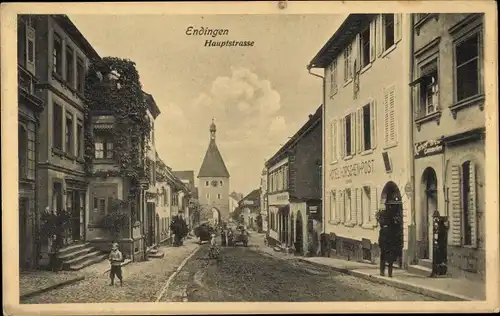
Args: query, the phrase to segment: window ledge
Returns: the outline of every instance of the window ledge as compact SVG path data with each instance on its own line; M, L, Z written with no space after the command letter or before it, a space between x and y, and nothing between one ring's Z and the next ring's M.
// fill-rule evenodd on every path
M62 150L55 147L52 147L52 152L53 156L54 154L61 157L62 158L66 157L65 156L65 154Z
M105 158L94 158L94 163L97 164L114 164L117 163L113 160L115 159Z
M345 87L350 84L353 80L352 78L350 79L345 82L344 81L343 87Z
M360 155L364 156L367 155L368 155L373 153L373 149L368 149L370 150L366 150L360 153Z
M335 92L330 93L330 99L334 99L333 98L338 92L338 87L336 87L334 91Z
M416 126L418 131L422 130L421 129L421 125L430 121L435 120L438 126L440 123L440 119L442 115L442 111L438 110L437 111L415 119Z
M344 161L349 160L353 158L353 155L350 155L346 156L342 159L346 160Z
M365 67L361 69L360 74L362 74L369 70L372 66L373 62L369 62L371 63L368 63Z
M344 226L347 227L354 227L355 225L356 224L351 222L348 222L344 223Z
M397 142L394 142L387 144L382 148L385 150L387 150L397 146L398 144Z
M460 101L450 106L449 108L452 113L453 118L456 119L457 113L459 111L468 107L470 107L474 105L478 105L480 110L483 111L484 109L484 101L485 97L483 93L478 95L474 96Z
M334 165L338 163L338 160L333 160L335 161L332 161L331 160L330 165Z
M381 58L385 58L387 56L393 51L396 49L397 45L395 42L392 46L387 49L382 53Z
M59 83L63 84L63 80L62 75L58 73L54 70L52 73L52 78L56 79Z
M73 160L76 160L76 156L75 156L70 153L65 152L64 155L67 159L75 161Z
M361 226L364 229L372 230L377 227L377 224L375 223L368 222L370 223L366 223Z

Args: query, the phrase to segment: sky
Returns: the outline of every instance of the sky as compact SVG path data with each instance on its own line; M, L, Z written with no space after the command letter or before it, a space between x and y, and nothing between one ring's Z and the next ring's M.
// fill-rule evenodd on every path
M163 161L174 170L193 170L197 175L209 143L209 126L213 118L217 127L216 141L230 174L230 190L246 194L259 187L261 174L265 163L308 119L308 115L314 113L322 101L322 80L308 73L306 66L337 29L346 15L186 15L68 15L73 22L96 50L101 57L112 56L132 59L136 64L144 91L152 94L161 112L155 123L155 136L156 150ZM205 41L210 40L220 40L254 41L254 47L204 47ZM195 28L228 29L228 35L216 37L195 35L186 36L186 29L191 26ZM321 69L314 72L322 74Z

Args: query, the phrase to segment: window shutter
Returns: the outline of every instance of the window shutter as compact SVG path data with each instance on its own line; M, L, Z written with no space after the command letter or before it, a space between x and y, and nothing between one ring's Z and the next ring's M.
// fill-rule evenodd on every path
M381 14L379 14L376 19L376 25L377 23L376 30L376 42L377 52L378 56L381 56L384 50L383 47L383 15Z
M378 203L377 188L376 186L372 186L370 189L370 207L371 215L370 213L371 221L372 222L374 227L377 225L376 216L378 209Z
M345 190L340 190L339 192L340 216L340 221L341 223L345 223L345 199L344 194L345 196Z
M335 198L336 206L336 222L337 224L341 222L341 195L340 191L336 191L336 200Z
M330 220L331 222L335 222L336 220L336 207L335 202L336 204L335 197L335 191L330 191Z
M331 126L331 159L332 161L336 161L337 160L336 143L336 120L333 120Z
M397 43L400 39L401 41L402 33L402 20L403 14L395 14L394 17L394 30L395 34L394 35L395 43Z
M376 23L377 19L375 19L370 22L370 62L372 62L375 60L376 50L376 43L377 39L376 32Z
M356 189L357 193L356 195L357 215L357 223L358 225L362 225L363 223L363 214L362 201L363 189L362 187L358 189Z
M341 118L340 121L339 135L340 139L339 142L340 158L344 159L345 145L345 135L344 137L345 123L344 118Z
M468 200L469 206L469 216L468 221L471 228L471 244L473 247L477 247L477 201L476 196L477 198L476 191L477 193L476 184L476 170L474 162L471 161L469 167L469 183L470 187Z
M35 34L35 29L27 25L26 26L26 66L27 70L31 72L34 76L35 74L35 38L36 32Z
M361 39L360 34L357 34L356 38L355 39L355 44L354 49L355 49L354 53L355 59L355 65L354 70L356 74L356 75L353 76L356 77L359 72L361 69Z
M452 208L451 221L451 237L450 244L456 246L461 246L462 221L461 192L461 182L460 165L451 165L451 204Z
M351 131L350 129L351 137L351 154L354 156L356 153L356 130L356 112L353 112L350 114L351 118Z
M351 188L351 196L350 205L351 203L350 212L350 221L353 225L357 224L357 206L358 208L357 201L357 196L358 192L357 188L353 188L352 190Z
M363 149L364 140L363 142L364 137L363 132L363 116L362 108L358 109L357 109L356 115L357 113L357 123L356 130L357 138L356 136L357 145L357 149L358 153L361 153L362 152L364 148Z
M385 145L389 144L390 140L389 135L390 129L389 125L390 121L390 110L389 97L389 93L385 90L384 97L384 141Z
M376 148L377 136L377 120L376 122L377 116L376 105L376 101L373 100L370 104L370 110L371 120L370 124L371 130L370 135L371 139L370 143L372 149Z
M397 131L395 115L395 88L392 88L389 93L389 140L392 144L397 142Z

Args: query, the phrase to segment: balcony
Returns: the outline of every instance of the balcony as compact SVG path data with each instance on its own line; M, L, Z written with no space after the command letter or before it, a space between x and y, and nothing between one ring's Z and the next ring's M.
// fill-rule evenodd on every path
M27 102L32 106L39 110L43 110L43 102L41 90L37 89L36 86L38 84L38 80L29 72L25 68L18 64L18 87L19 99L25 102Z

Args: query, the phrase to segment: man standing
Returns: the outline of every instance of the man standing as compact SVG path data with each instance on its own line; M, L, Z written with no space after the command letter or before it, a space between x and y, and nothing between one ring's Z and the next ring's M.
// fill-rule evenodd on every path
M394 257L394 238L393 229L394 225L390 225L390 223L386 213L384 211L380 216L379 222L380 224L379 239L378 241L380 249L380 275L385 277L385 269L386 263L388 266L388 276L392 277Z

